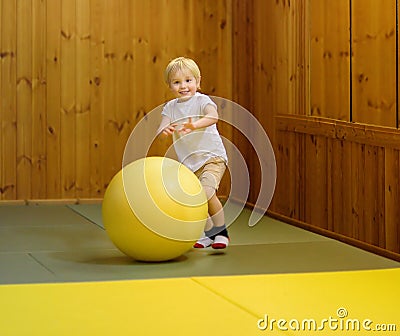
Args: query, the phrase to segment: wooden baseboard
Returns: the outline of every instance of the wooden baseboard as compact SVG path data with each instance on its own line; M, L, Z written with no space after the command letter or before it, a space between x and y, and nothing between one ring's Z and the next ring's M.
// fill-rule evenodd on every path
M40 199L34 200L36 199L24 200L0 200L0 206L3 205L59 205L82 204L99 204L101 203L103 199L83 198L81 199Z
M357 240L353 238L342 235L328 230L314 226L292 218L268 210L266 214L270 217L295 226L320 235L337 240L364 250L387 258L400 262L400 254L387 250L377 246L372 245L362 241ZM251 207L251 203L249 206Z

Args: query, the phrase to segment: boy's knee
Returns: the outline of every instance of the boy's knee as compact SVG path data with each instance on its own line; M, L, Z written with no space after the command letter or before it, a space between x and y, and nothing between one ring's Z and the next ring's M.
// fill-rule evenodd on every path
M203 188L205 192L207 199L208 200L209 200L216 195L216 190L213 188L209 186L203 186Z

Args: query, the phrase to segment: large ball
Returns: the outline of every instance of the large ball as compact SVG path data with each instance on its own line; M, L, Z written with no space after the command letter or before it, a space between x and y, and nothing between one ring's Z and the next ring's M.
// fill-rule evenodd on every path
M102 206L102 214L104 226L111 240L117 248L127 255L139 261L163 261L173 259L187 252L201 235L204 229L208 212L206 196L198 179L189 169L177 161L163 157L149 157L132 162L127 165L113 177L105 193Z

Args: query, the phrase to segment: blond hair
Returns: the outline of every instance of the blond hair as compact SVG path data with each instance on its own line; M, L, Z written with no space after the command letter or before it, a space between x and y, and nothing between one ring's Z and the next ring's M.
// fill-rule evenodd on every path
M200 77L201 77L199 68L195 61L189 58L183 57L178 57L169 62L169 63L166 68L164 74L164 79L165 81L169 86L170 82L171 76L180 70L187 69L190 71L198 83L200 82Z

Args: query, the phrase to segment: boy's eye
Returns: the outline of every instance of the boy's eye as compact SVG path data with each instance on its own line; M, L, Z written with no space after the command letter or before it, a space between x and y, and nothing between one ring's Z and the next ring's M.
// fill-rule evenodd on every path
M192 81L191 79L187 79L186 82L188 83Z

